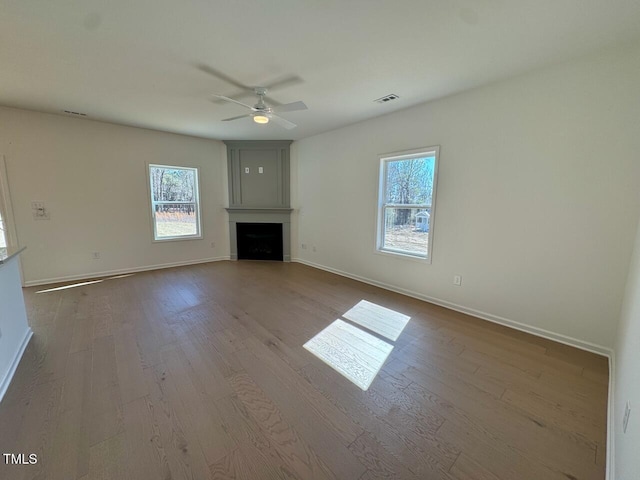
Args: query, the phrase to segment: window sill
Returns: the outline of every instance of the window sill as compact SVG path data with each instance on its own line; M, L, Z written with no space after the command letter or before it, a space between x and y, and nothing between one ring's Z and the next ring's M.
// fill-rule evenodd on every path
M387 256L397 258L404 260L412 261L424 264L431 264L431 258L422 256L415 255L407 253L401 251L385 250L376 248L374 252L379 255Z
M174 237L170 237L155 239L152 240L153 243L159 243L170 242L181 241L198 240L202 240L204 236L200 235L198 236L192 236Z

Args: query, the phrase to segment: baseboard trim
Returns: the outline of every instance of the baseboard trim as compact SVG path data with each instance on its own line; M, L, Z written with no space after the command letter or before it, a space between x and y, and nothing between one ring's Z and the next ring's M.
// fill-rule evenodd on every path
M75 275L51 278L23 282L25 287L46 285L71 281L93 279L103 277L155 270L213 262L220 261L229 260L230 256L221 256L202 259L143 266L139 267L121 269L97 272L93 272Z
M9 369L0 383L0 404L11 382L19 364L26 348L29 342L33 335L33 330L29 326L11 364Z
M414 291L401 288L382 282L311 262L300 258L294 258L292 262L300 263L332 273L398 293L434 304L478 318L551 340L610 358L612 358L612 350L606 347L577 339L572 337L525 324L509 319L433 297L428 296Z

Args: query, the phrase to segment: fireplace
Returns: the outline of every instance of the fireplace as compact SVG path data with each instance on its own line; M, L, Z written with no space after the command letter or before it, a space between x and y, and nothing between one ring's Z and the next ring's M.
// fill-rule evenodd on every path
M229 215L230 259L267 259L287 262L291 261L291 217L292 209L290 205L290 140L254 141L228 141L224 142L227 148L227 159L229 186L229 205L226 209Z
M240 249L240 237L242 225L250 225L254 226L267 225L276 225L280 233L280 255L282 255L277 259L286 262L290 261L290 215L292 209L288 208L275 209L257 209L235 208L226 208L229 214L230 252L232 261L249 257L241 256Z
M237 251L237 259L267 260L283 261L283 229L281 223L236 223Z

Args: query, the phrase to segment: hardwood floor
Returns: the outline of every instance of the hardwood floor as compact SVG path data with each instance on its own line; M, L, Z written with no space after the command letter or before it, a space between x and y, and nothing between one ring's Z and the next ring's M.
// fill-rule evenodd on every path
M197 479L306 479L592 480L604 478L608 368L607 359L299 264L242 261L214 263L124 276L74 288L38 293L49 286L24 290L30 322L35 333L0 409L0 452L38 454L37 465L0 465L0 478L15 480L40 479ZM365 393L301 346L363 299L412 317L395 343L393 350L370 387Z

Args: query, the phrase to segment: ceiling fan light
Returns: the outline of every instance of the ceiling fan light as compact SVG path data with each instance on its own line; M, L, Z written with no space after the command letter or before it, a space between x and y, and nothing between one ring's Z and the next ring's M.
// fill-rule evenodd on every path
M267 116L263 115L255 115L253 116L253 120L255 123L262 124L266 124L269 122L269 118Z

